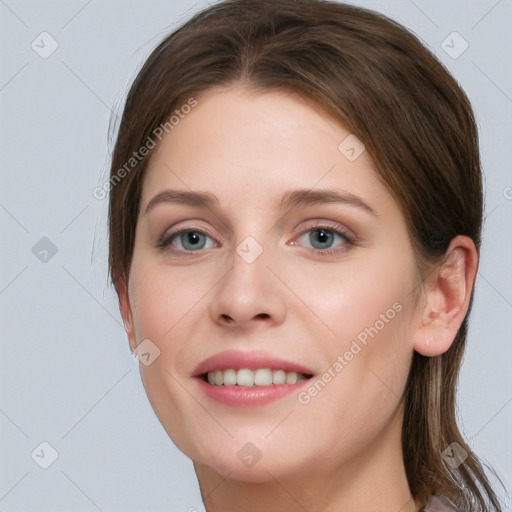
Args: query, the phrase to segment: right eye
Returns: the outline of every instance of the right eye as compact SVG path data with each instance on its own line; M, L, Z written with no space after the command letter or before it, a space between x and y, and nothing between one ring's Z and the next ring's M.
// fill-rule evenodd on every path
M186 253L195 252L216 246L214 241L212 245L207 245L208 239L212 240L207 234L199 230L191 228L181 230L168 234L158 243L157 247L164 251L172 253Z

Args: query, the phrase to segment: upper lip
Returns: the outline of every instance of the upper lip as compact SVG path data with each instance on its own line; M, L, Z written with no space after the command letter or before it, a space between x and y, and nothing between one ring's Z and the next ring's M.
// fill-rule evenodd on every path
M236 369L250 369L254 370L260 368L281 369L287 372L295 372L307 375L313 375L312 371L304 366L261 351L244 352L235 350L228 350L214 355L204 360L196 366L193 372L193 376L198 377L215 370Z

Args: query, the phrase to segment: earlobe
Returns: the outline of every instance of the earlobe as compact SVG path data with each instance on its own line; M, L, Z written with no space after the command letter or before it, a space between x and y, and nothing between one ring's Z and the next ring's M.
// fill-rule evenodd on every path
M133 318L128 291L125 280L121 278L117 283L116 287L118 294L120 310L127 335L131 352L133 353L137 346L134 327Z
M478 254L474 242L468 237L460 235L452 239L447 251L445 259L430 273L424 284L424 300L422 308L420 325L416 330L413 337L413 348L421 354L430 357L442 354L450 348L467 313L478 268Z

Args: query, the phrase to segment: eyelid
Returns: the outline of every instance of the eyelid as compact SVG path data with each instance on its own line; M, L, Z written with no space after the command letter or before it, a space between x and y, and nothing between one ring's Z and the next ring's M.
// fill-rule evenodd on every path
M217 234L215 234L208 228L199 225L181 226L182 223L178 223L164 232L160 238L160 242L166 240L175 235L185 232L192 231L196 231L209 236L214 239L218 238Z
M302 222L301 224L301 228L297 235L301 235L310 230L315 229L321 229L323 228L332 230L338 232L349 240L352 241L356 241L357 238L354 232L345 225L338 222L318 218L307 220L305 228Z

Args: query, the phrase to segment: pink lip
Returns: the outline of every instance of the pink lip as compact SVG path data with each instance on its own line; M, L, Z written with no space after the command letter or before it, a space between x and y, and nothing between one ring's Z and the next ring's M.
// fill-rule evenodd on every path
M273 356L261 351L243 352L235 350L229 350L210 357L200 363L194 370L193 375L200 389L210 398L225 405L250 407L264 405L294 392L298 392L300 388L309 384L310 378L300 381L295 384L288 384L264 386L214 386L203 380L203 375L213 370L238 369L246 368L254 370L260 368L281 369L287 372L297 372L311 377L314 373L304 366Z
M198 377L194 379L201 390L210 398L225 405L243 407L248 407L261 406L283 397L291 393L298 392L303 387L310 384L310 378L293 384L289 384L265 386L254 386L250 387L240 386L218 386L212 385L202 379Z
M295 372L310 375L314 375L311 370L299 364L281 359L261 351L243 352L235 350L229 350L217 354L201 362L193 371L193 376L201 376L209 371L231 369L241 369L245 368L254 370L260 368L281 369L287 372Z

